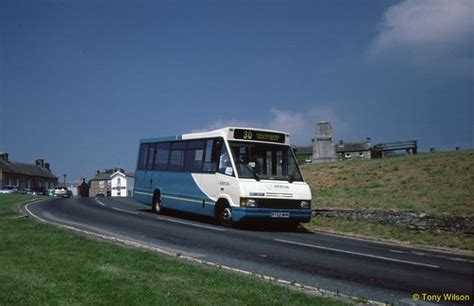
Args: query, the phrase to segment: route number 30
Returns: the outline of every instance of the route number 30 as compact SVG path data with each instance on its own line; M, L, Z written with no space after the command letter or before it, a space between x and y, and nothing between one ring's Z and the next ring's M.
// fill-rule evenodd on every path
M250 131L244 131L243 134L243 138L249 140L251 140L253 137L253 133Z

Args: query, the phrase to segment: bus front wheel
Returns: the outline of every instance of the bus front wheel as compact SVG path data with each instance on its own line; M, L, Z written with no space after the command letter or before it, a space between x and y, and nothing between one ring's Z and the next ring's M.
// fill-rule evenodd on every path
M162 209L160 196L159 194L155 194L153 197L152 205L152 209L154 213L158 213L158 214L162 212Z
M231 227L233 225L232 218L232 211L230 206L228 205L224 205L220 207L218 215L219 221L219 223L223 226L227 227Z

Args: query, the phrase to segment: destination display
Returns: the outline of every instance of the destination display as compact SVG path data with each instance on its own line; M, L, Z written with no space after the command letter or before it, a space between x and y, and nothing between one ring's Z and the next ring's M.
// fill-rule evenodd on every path
M234 138L237 139L247 140L260 141L279 143L285 143L285 134L279 133L268 132L251 130L235 129L234 132Z

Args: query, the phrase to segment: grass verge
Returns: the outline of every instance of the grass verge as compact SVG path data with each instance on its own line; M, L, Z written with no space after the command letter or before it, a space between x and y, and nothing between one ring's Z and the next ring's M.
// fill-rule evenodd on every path
M84 238L49 225L18 217L14 210L15 203L31 199L32 197L17 195L0 195L0 293L0 305L43 304L78 304L131 305L141 304L194 305L340 305L343 303L325 298L313 297L275 285L233 273L222 271L214 268L204 267L149 252L125 248Z

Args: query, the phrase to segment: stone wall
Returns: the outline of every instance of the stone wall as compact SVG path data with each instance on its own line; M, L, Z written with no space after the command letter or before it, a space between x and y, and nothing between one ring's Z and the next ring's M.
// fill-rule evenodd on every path
M403 226L415 230L434 230L440 232L449 232L474 236L474 216L461 216L448 214L430 215L424 213L420 213L407 211L390 211L368 210L353 210L331 209L315 209L313 212L313 217L323 216L324 217L358 221L362 221L393 225Z

